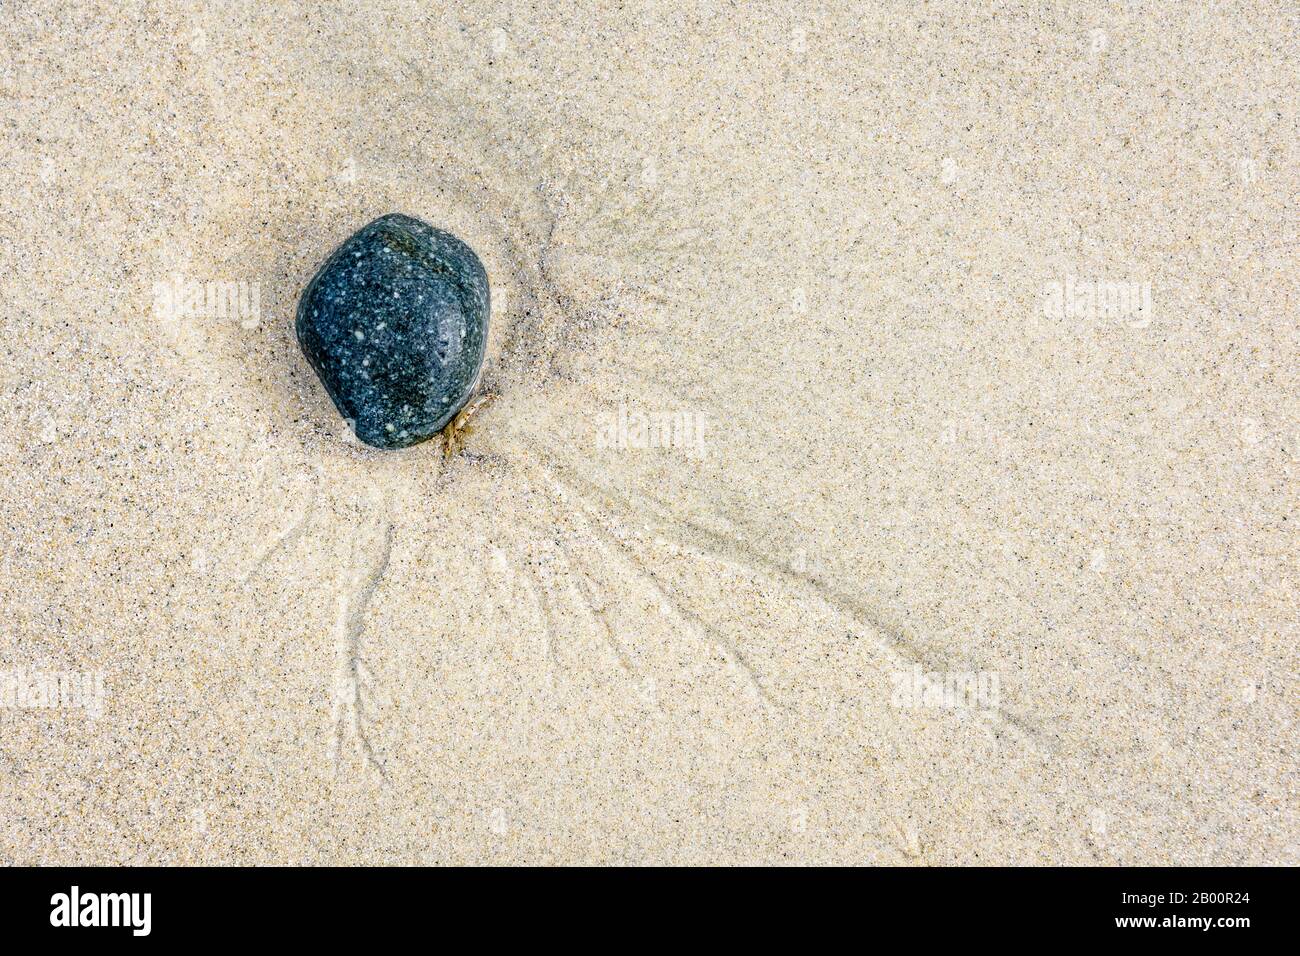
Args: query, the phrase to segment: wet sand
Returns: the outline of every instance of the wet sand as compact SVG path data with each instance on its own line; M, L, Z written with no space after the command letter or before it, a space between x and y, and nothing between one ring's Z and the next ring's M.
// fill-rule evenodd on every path
M1281 2L1197 12L1168 2L1131 15L1104 5L809 5L328 3L279 8L129 3L18 7L0 28L4 189L0 608L0 859L18 863L524 863L1219 864L1296 862L1296 780L1297 168L1295 15ZM493 313L484 385L493 392L460 456L444 463L438 442L386 453L353 442L295 343L292 318L302 287L335 244L390 210L416 215L470 243L492 277Z

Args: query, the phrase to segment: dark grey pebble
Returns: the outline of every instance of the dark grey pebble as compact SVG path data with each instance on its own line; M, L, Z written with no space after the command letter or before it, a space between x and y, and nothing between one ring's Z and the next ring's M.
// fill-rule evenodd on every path
M341 415L352 422L356 437L370 446L386 449L404 448L432 438L467 404L477 384L484 359L490 310L488 277L477 255L462 241L411 216L388 214L372 222L348 238L323 264L302 294L295 323L299 344Z

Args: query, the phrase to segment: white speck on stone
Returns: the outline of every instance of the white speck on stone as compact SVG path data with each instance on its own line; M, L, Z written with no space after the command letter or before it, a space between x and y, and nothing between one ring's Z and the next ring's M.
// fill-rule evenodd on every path
M385 427L387 432L391 433L395 431L395 425L391 423L387 423Z
M354 330L354 337L359 341L363 341L365 337L363 333L359 330Z

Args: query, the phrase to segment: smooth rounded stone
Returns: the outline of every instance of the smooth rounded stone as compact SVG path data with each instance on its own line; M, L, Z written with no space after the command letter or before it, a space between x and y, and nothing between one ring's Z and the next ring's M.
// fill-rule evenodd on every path
M351 421L358 440L382 449L406 448L435 436L466 405L478 381L484 357L490 309L488 277L478 257L464 242L413 217L391 213L373 221L346 240L325 262L302 294L295 324L300 345L341 415Z

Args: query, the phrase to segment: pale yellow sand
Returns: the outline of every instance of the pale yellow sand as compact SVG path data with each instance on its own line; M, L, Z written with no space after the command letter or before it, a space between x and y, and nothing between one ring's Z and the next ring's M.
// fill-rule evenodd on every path
M55 709L14 690L0 709L0 857L19 863L1162 863L1296 862L1297 127L1297 22L1292 4L999 4L781 5L664 2L442 5L386 0L302 5L81 3L8 6L3 23L0 416L0 672L102 678L103 697L66 690ZM355 446L296 347L291 320L301 286L334 245L373 216L397 209L453 231L479 250L495 285L487 405L462 457L445 466L434 443L393 455ZM167 315L157 285L228 282L258 301L240 314ZM897 674L972 675L983 696L905 707ZM1113 311L1046 314L1067 281L1116 283ZM676 415L677 433L638 434L641 415Z

